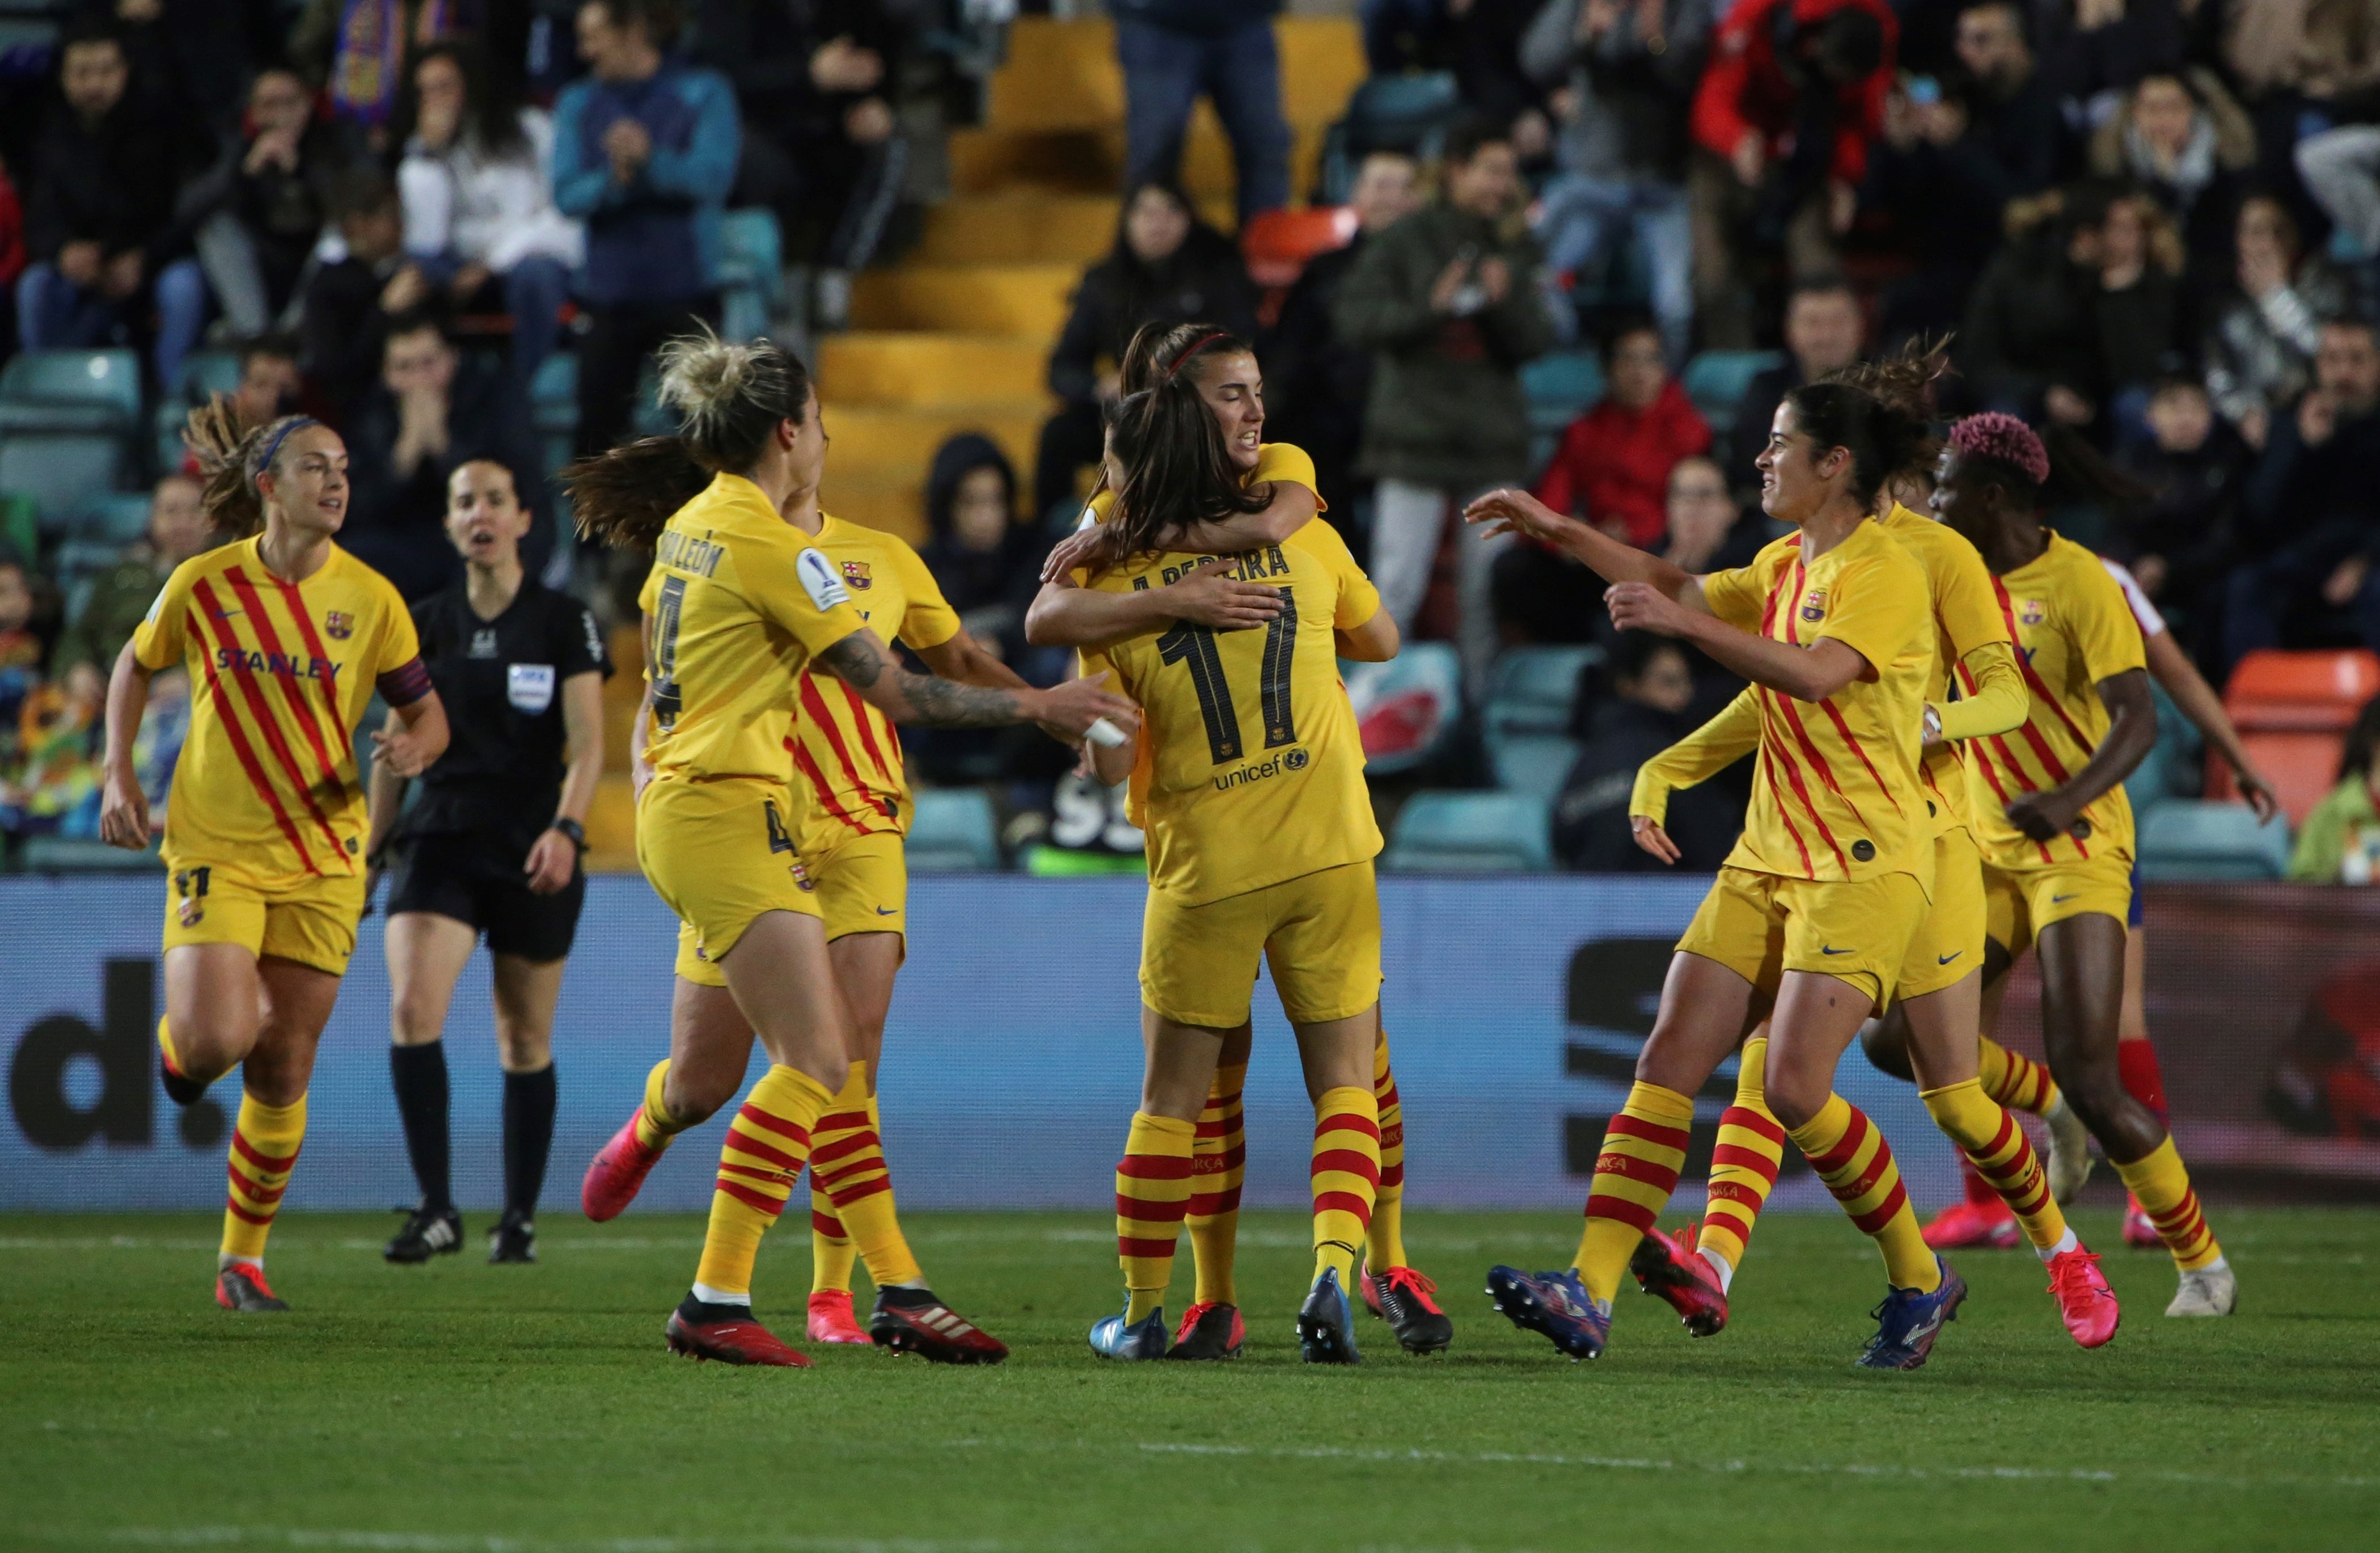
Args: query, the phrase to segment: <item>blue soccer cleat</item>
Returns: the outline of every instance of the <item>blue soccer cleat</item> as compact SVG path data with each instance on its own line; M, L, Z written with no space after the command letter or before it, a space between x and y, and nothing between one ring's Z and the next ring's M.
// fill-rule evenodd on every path
M1584 1288L1575 1271L1527 1274L1509 1266L1497 1266L1488 1272L1487 1290L1498 1310L1517 1327L1545 1336L1574 1361L1599 1357L1608 1341L1611 1317L1611 1303L1594 1299Z
M1969 1292L1962 1279L1937 1256L1941 1282L1931 1293L1892 1287L1886 1299L1870 1314L1879 1321L1878 1330L1855 1362L1863 1367L1894 1370L1913 1370L1925 1365L1944 1324L1952 1319Z
M1167 1354L1170 1334L1161 1310L1154 1310L1139 1323L1127 1325L1123 1312L1100 1319L1088 1332L1088 1342L1093 1352L1100 1357L1121 1361L1162 1360Z
M1333 1268L1317 1277L1296 1316L1296 1328L1304 1361L1310 1364L1360 1364L1351 1304Z

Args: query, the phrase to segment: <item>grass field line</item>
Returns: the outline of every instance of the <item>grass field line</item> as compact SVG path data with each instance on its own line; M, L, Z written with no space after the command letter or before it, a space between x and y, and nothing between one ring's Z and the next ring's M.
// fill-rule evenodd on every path
M181 1528L117 1528L88 1533L40 1529L27 1534L42 1542L161 1547L251 1547L343 1549L364 1553L1024 1553L1111 1547L1111 1539L1094 1543L1037 1536L1032 1542L987 1539L829 1537L771 1535L710 1538L655 1537L563 1538L245 1526L203 1526ZM1453 1547L1381 1546L1360 1543L1353 1553L1483 1553L1475 1544Z
M1144 1453L1371 1462L1423 1462L1448 1464L1498 1464L1572 1466L1612 1470L1740 1475L1750 1474L1921 1480L1940 1479L2027 1480L2095 1484L2148 1481L2198 1486L2262 1488L2279 1486L2380 1488L2380 1477L2362 1475L2240 1475L2163 1470L2125 1471L2099 1468L2053 1468L2013 1466L1918 1466L1832 1462L1768 1462L1740 1460L1702 1462L1558 1453L1487 1451L1460 1452L1412 1448L1401 1450L1330 1447L1266 1447L1184 1442L1140 1442L1135 1449Z

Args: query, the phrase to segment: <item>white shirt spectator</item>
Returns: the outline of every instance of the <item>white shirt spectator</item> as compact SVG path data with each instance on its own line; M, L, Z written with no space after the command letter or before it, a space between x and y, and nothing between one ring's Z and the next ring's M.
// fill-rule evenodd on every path
M519 115L528 151L489 156L471 134L458 135L443 152L430 152L418 140L407 146L397 177L403 205L406 250L418 258L449 257L503 273L525 258L540 254L575 268L583 261L584 238L579 224L560 212L552 200L551 173L553 133L551 118L539 109L524 108Z

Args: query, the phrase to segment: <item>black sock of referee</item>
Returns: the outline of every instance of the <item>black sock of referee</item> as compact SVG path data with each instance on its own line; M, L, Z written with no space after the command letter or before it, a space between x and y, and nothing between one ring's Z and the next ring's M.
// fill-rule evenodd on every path
M452 1207L449 1126L449 1077L442 1039L418 1045L391 1045L392 1077L409 1156L424 1206L437 1210Z
M533 1219L546 1170L553 1129L557 1092L554 1066L551 1063L536 1072L506 1072L504 1076L503 1122L506 1213L521 1218Z

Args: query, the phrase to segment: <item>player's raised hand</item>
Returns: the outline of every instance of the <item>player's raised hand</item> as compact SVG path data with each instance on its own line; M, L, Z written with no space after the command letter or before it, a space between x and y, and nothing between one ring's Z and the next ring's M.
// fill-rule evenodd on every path
M1034 721L1078 738L1087 734L1092 724L1103 718L1128 734L1139 722L1138 707L1106 686L1110 675L1104 671L1097 675L1069 680L1039 693Z
M131 850L144 850L151 840L150 815L144 793L132 773L111 771L106 778L100 818L100 838L108 845Z
M1630 582L1612 585L1604 595L1608 610L1615 627L1649 630L1661 635L1676 636L1682 633L1692 612L1649 583Z
M1682 854L1660 824L1646 816L1631 815L1632 838L1639 848L1667 864L1673 865L1679 862Z
M1488 536L1513 533L1548 542L1559 542L1560 537L1576 522L1556 512L1526 491L1502 487L1476 498L1466 506L1463 515L1466 523L1486 526Z
M1241 581L1231 575L1234 560L1218 557L1202 562L1165 589L1167 611L1178 619L1219 630L1250 629L1263 626L1282 612L1282 591L1270 586Z

